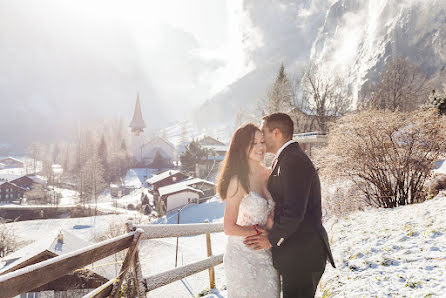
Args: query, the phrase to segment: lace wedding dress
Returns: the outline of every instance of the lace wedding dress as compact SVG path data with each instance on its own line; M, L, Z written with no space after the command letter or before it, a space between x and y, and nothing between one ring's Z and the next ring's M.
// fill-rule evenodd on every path
M271 252L270 250L254 250L246 246L243 242L245 237L241 236L228 236L228 241L224 258L224 265L228 298L256 297L273 298L280 296L280 286L279 275L277 271L273 266ZM274 207L274 203L272 199L266 200L256 193L251 191L240 202L237 224L243 226L251 226L257 224L263 226L266 224L268 216Z

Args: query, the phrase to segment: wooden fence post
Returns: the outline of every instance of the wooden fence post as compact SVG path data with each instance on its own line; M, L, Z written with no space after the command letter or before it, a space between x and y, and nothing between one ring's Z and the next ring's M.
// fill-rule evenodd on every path
M128 249L127 253L119 274L116 279L115 283L113 284L113 288L110 297L114 298L118 297L119 293L120 290L126 274L132 263L132 260L137 249L140 238L143 233L143 229L137 229L133 239L133 243L131 245Z
M215 287L215 276L214 267L209 267L209 275L210 289L216 288ZM208 257L212 256L212 252L211 241L210 233L206 233L206 239L207 251L207 255ZM205 223L209 223L209 222L206 218Z
M139 257L139 247L137 247L134 256L132 260L132 264L135 281L136 293L137 291L138 298L145 298L146 296L146 287L144 283L144 279L142 275L142 271L140 262ZM132 223L133 222L129 221L126 224L126 228L127 232L133 231L135 228Z

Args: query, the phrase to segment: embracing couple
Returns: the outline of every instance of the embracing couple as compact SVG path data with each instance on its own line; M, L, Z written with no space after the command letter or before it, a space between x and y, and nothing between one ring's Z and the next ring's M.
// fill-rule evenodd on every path
M229 149L222 165L217 188L220 197L226 201L224 220L224 232L229 236L224 259L224 264L228 297L262 297L269 298L280 297L281 288L284 297L313 297L320 279L325 269L327 259L334 265L327 234L322 224L320 182L317 172L308 156L302 151L298 143L292 140L294 125L290 117L283 113L276 113L264 117L261 129L253 124L247 124L237 129L233 135ZM271 169L266 168L262 164L266 151L275 154Z

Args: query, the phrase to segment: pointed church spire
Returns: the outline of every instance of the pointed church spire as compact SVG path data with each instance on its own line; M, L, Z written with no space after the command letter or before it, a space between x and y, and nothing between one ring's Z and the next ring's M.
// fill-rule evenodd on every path
M140 102L139 97L139 93L138 93L134 112L133 117L129 126L132 129L130 130L136 134L134 135L139 135L140 133L144 131L145 125L145 123L142 116Z

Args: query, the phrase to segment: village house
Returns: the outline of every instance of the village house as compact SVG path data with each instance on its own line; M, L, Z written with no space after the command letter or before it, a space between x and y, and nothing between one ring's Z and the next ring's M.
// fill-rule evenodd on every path
M189 177L178 170L168 170L152 177L146 180L147 184L152 188L152 191L157 191L161 187L179 182Z
M30 176L26 175L19 178L15 179L11 181L10 182L27 190L31 190L37 184L43 185L46 183L41 179L40 179L34 176Z
M17 270L57 256L64 255L87 246L91 245L91 243L82 239L67 231L61 230L58 234L42 235L41 239L19 250L8 255L2 259L3 264L0 269L0 275L15 271ZM93 269L86 269L75 271L40 287L35 289L28 293L24 293L20 295L21 298L36 297L80 297L86 294L93 289L98 287L108 281L108 279L99 274Z
M198 141L201 147L209 151L207 158L196 165L196 171L195 175L198 177L209 177L214 178L218 170L220 162L222 162L225 156L228 149L228 146L221 142L209 136L205 136L204 138Z
M21 187L11 182L0 181L0 203L10 202L20 200L23 198L24 194L27 190L27 189Z
M6 157L8 158L0 159L0 164L3 164L3 166L0 166L0 168L24 168L25 165L24 162L18 159L11 157Z
M200 203L202 199L205 199L215 195L215 188L217 186L213 183L199 178L192 178L184 174L177 170L170 170L147 179L147 184L153 188L149 190L158 204L162 204L164 211L167 212L184 206L188 204L196 204Z
M313 152L312 149L317 148L326 144L328 141L327 135L321 132L307 132L309 133L294 134L293 139L297 141L304 152L310 157L311 157Z
M179 184L174 184L159 188L159 192L160 198L162 202L165 207L165 213L173 210L184 206L190 204L199 204L200 195L201 197L205 194L200 190L196 189L181 183L177 183Z

